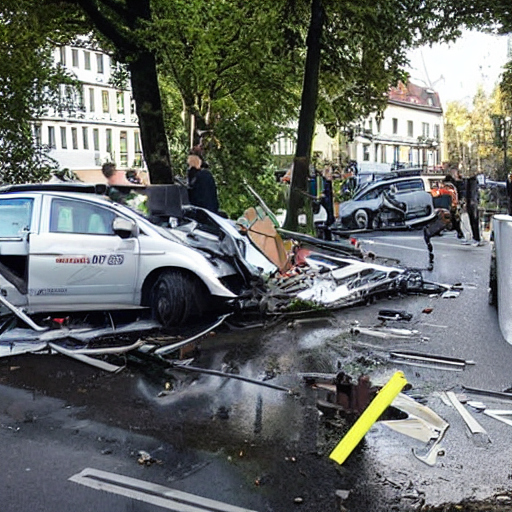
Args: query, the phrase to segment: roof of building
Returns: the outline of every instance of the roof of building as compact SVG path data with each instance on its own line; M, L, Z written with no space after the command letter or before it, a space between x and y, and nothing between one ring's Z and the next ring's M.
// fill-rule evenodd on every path
M399 82L397 87L394 87L389 90L388 97L390 103L400 104L418 108L438 112L442 112L442 107L439 94L430 87L423 87L408 81L407 84Z

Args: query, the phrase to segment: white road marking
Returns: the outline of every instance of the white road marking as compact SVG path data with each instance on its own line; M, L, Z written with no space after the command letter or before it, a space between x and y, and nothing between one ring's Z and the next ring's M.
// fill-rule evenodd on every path
M69 480L97 490L102 490L158 506L176 512L256 512L251 510L235 506L187 493L149 482L92 468L85 468L83 471L70 477Z

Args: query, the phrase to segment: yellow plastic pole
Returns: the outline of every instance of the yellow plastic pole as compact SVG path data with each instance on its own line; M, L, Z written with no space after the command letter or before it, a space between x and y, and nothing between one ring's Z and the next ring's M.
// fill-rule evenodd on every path
M379 392L356 422L342 439L331 453L329 457L341 465L348 457L364 436L381 415L385 411L407 383L403 372L397 371Z

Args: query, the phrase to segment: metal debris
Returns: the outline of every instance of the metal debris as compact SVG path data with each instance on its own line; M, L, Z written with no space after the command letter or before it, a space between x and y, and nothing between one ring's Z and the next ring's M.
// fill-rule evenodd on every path
M507 399L512 400L512 393L502 392L482 389L465 386L461 386L464 390L470 393L492 397Z
M472 361L467 361L460 359L442 356L423 354L412 352L399 352L395 351L390 353L390 356L393 361L398 363L437 369L457 371L461 371L465 369L466 365L471 364L476 364Z
M306 381L321 393L322 397L317 400L318 407L322 410L337 410L342 411L348 414L361 414L368 406L374 398L377 393L377 388L371 385L368 375L361 375L358 379L357 384L353 383L351 377L344 372L340 372L332 379L324 379L316 377L311 377L312 374L303 374Z
M393 310L385 309L379 311L378 315L378 319L384 321L388 320L403 321L410 321L413 316L412 314L402 310Z

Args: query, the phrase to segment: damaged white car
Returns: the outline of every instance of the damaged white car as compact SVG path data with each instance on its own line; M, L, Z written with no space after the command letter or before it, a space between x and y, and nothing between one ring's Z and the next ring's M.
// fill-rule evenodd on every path
M0 192L0 292L4 309L13 306L29 314L38 313L127 309L144 307L151 308L154 318L165 326L183 323L208 308L220 306L236 298L241 289L261 271L245 260L246 245L242 236L225 220L201 209L191 209L192 216L202 217L202 223L190 219L174 229L168 229L151 222L131 209L101 196L82 192L92 191L91 187L69 186L20 185L3 187Z

